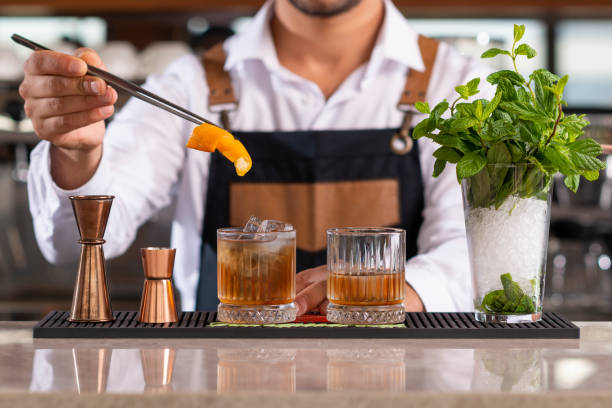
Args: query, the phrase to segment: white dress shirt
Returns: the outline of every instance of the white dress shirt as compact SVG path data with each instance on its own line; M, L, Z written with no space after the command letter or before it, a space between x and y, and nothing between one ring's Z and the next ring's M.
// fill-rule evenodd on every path
M132 97L109 125L103 144L103 155L96 173L85 185L70 191L59 188L50 177L49 142L41 141L32 153L28 181L29 201L38 243L46 259L55 263L78 259L77 230L68 196L75 194L115 194L106 232L105 252L109 258L122 254L132 242L139 226L176 196L177 204L171 239L172 246L177 248L174 276L184 310L194 310L200 265L201 234L210 154L184 148L195 125ZM396 107L409 69L424 70L417 42L418 35L389 0L385 0L385 19L369 61L354 71L327 100L316 84L289 71L279 64L269 26L273 8L271 1L265 4L245 31L227 40L224 45L227 56L225 67L231 75L239 106L230 116L232 129L239 131L297 131L304 130L390 128L399 127L403 115ZM473 309L471 284L460 189L456 179L454 166L448 166L440 177L432 179L435 144L426 138L418 140L424 190L423 222L418 239L419 255L407 261L406 278L420 296L428 311L468 311ZM192 54L175 61L163 74L150 76L144 85L147 89L214 121L220 120L216 114L208 111L208 89L200 59ZM475 60L461 55L443 42L439 49L428 93L430 106L445 98L455 100L454 87L478 76L482 78L488 70ZM484 96L490 96L490 88L485 88ZM417 116L413 125L423 118Z

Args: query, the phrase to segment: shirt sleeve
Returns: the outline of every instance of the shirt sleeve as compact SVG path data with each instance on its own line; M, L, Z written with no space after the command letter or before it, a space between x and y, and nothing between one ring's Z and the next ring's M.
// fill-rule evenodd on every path
M115 196L107 225L105 251L108 257L118 256L124 252L132 242L139 226L157 211L170 203L185 159L185 144L194 125L160 109L136 99L132 98L115 117L108 127L103 143L103 154L99 165L93 177L81 187L73 190L65 190L58 187L50 175L49 142L41 141L32 152L28 181L29 206L33 219L36 238L42 253L49 262L64 263L77 260L79 248L76 244L78 233L68 196L73 195L84 195L99 194ZM190 96L187 86L200 70L199 61L190 54L176 61L163 74L150 76L144 85L146 89L182 106L190 106Z
M438 312L464 312L473 310L472 285L466 237L461 189L456 177L456 166L448 163L444 171L436 178L432 177L435 160L432 153L440 146L426 138L420 138L418 142L424 190L424 200L423 221L418 238L418 255L408 261L406 267L406 279L419 295L427 311ZM445 98L450 101L456 98L454 87L480 76L480 93L474 98L491 98L494 94L494 89L485 79L490 70L476 59L464 57L446 44L441 44L435 69L432 75L428 102L432 107ZM418 115L418 120L422 119L423 115Z

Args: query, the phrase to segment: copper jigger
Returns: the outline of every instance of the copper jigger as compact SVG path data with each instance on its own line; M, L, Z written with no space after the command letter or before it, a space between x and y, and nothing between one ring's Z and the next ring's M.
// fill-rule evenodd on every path
M172 348L165 348L163 349L141 349L140 352L145 384L145 391L156 393L170 392L174 389L171 384L176 351Z
M106 279L103 249L103 238L112 202L114 196L93 195L91 196L74 196L70 197L80 236L81 252L75 288L72 303L70 321L91 322L106 322L114 320L110 304Z
M176 250L172 248L161 248L151 247L141 249L141 254L145 278L144 286L138 319L139 322L148 323L169 323L178 321L171 280Z
M106 391L109 372L112 349L107 349L103 348L97 349L74 349L73 347L72 351L75 376L78 393L103 393Z

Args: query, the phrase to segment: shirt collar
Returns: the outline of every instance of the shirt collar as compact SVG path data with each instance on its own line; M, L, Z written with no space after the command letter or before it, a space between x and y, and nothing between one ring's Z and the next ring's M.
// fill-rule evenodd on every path
M409 68L421 71L425 69L418 44L418 34L406 21L403 15L393 4L391 0L384 0L385 10L385 17L363 79L365 79L382 65L384 60L391 60L399 63ZM228 56L224 68L228 71L245 60L259 60L270 70L275 70L280 66L277 56L269 23L273 13L273 0L268 0L256 14L247 28L242 32L230 38L226 46Z

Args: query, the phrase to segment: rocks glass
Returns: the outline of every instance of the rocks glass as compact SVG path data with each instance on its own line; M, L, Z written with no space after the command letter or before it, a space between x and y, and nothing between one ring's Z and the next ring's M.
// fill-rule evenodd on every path
M241 228L225 228L217 230L217 263L218 297L221 302L218 307L218 320L231 323L250 323L263 324L291 322L295 320L297 309L295 305L296 245L296 231L292 228L285 231L246 233Z
M348 228L335 228L327 230L327 265L328 271L327 294L329 301L327 312L327 320L331 322L350 324L378 324L399 323L405 321L405 310L403 304L405 293L405 230L393 228Z

